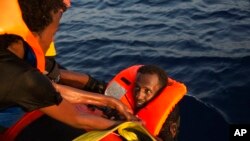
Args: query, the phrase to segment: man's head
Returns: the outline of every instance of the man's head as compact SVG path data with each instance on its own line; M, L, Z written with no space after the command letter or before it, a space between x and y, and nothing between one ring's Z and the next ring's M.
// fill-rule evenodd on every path
M162 127L158 136L158 137L164 141L176 141L179 133L180 121L180 109L178 105L175 106L175 107L169 115Z
M44 51L46 51L49 47L49 46L53 39L59 25L59 22L63 12L66 10L66 5L63 0L18 0L19 5L22 13L22 17L28 28L36 35L38 35L38 39L40 44Z
M146 105L148 101L152 100L154 97L158 95L161 91L167 84L167 77L168 79L166 72L162 69L154 65L144 65L139 68L137 72L134 90L134 94L135 108L136 111Z

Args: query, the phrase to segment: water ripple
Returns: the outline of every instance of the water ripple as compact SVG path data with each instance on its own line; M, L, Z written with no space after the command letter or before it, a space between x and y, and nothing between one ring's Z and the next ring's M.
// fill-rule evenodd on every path
M247 93L250 86L249 70L250 62L250 0L218 0L214 1L208 0L128 0L85 0L83 1L72 1L72 6L64 15L56 37L56 44L58 52L57 58L60 63L70 69L88 73L100 79L109 80L119 71L131 65L138 64L155 64L164 68L169 74L173 78L183 82L188 86L188 94L196 96L204 102L212 105L226 117L228 121L236 123L245 122L249 122L250 116L249 110L239 110L249 106L250 98Z

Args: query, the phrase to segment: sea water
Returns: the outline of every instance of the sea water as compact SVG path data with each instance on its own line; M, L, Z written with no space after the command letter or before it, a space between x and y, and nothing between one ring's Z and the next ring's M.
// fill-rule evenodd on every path
M58 54L57 59L59 63L71 70L87 73L98 79L108 82L116 73L125 68L135 64L155 64L161 67L168 72L169 76L184 83L188 89L188 95L194 96L204 103L214 107L229 124L237 124L246 123L250 124L250 14L250 0L83 0L81 1L72 1L72 6L64 14L58 31L56 35L56 43ZM191 115L199 116L199 113L192 112Z

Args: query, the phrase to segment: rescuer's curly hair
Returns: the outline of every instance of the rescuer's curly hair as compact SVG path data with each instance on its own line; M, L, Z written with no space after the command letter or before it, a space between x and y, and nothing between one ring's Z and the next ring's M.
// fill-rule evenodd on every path
M27 26L32 32L41 33L52 21L52 17L51 12L58 12L59 9L63 9L64 11L66 10L66 6L63 0L18 0L19 5L22 12L22 17Z

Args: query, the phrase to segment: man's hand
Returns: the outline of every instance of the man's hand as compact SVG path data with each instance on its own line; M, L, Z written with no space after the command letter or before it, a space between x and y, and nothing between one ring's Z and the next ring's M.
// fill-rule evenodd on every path
M120 116L121 120L134 121L140 121L140 119L138 119L134 114L133 116L133 111L130 109L124 104L119 100L115 98L111 97L109 97L111 101L108 103L107 103L108 105L107 106L112 108L116 110L120 113Z
M101 95L97 93L93 93L85 91L71 87L59 84L53 83L54 86L59 93L60 91L61 96L65 99L71 103L78 104L89 104L99 106L109 107L114 109L118 111L122 116L124 116L127 121L139 121L139 119L133 115L133 113L131 109L130 109L124 104L119 100L113 97L109 96Z

